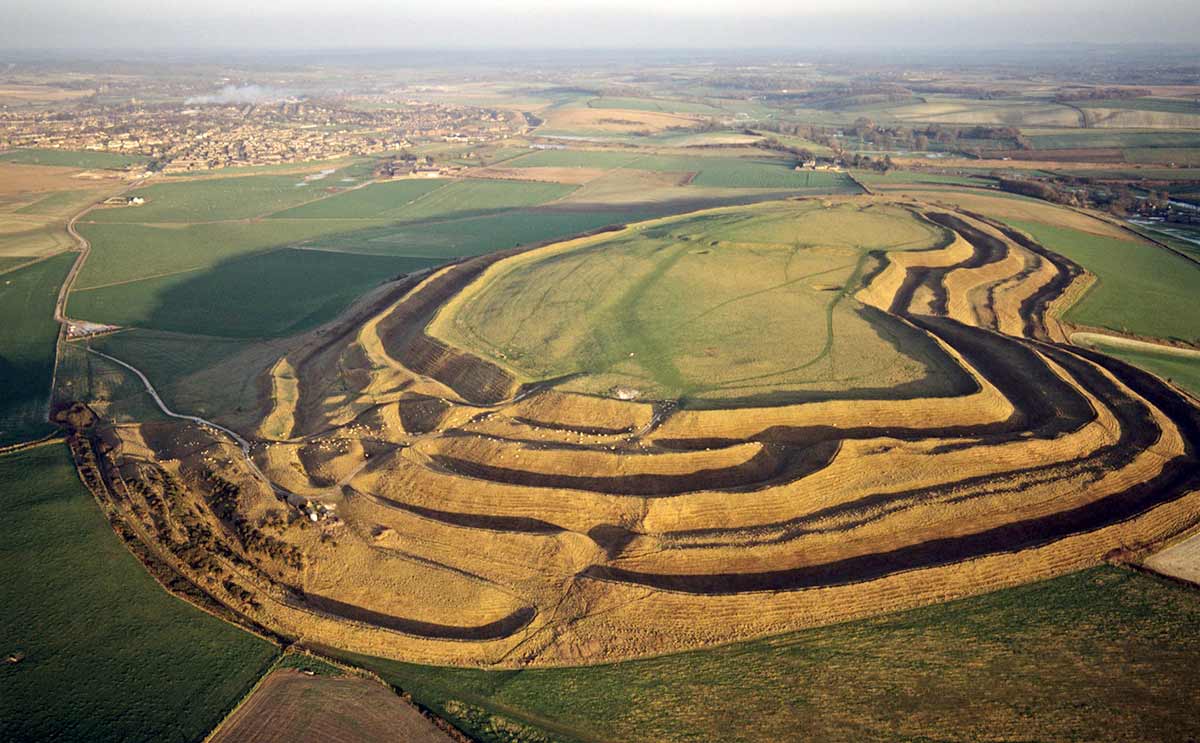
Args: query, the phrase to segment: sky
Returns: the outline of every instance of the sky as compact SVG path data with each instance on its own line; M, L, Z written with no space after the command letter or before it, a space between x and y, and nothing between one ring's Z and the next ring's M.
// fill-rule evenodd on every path
M752 48L908 46L992 46L1070 43L1195 43L1200 37L1200 0L1091 0L835 0L823 2L788 0L447 0L443 2L393 0L3 0L0 46L11 49L149 49L460 48Z

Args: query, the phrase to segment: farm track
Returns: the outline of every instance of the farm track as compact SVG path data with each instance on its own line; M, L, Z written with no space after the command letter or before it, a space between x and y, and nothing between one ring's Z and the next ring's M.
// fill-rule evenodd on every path
M854 297L874 326L920 336L953 371L941 394L916 386L883 394L744 401L708 410L563 392L558 379L527 385L499 365L429 334L429 322L450 300L521 249L472 258L441 268L366 306L356 319L292 355L298 392L281 413L294 424L286 441L270 442L242 468L306 498L340 504L338 514L355 528L318 526L322 539L350 546L306 548L332 565L354 553L346 569L364 576L402 555L425 572L413 594L439 616L464 575L508 597L460 607L464 616L449 623L391 609L385 594L363 594L346 585L292 586L303 599L263 596L254 621L333 644L432 662L517 665L568 662L600 646L606 659L718 642L959 596L1096 563L1114 550L1151 546L1200 522L1200 413L1190 399L1154 376L1099 353L1070 345L1053 315L1058 303L1086 278L1081 267L982 215L905 203L920 217L951 231L956 239L920 252L878 253L879 265L864 272ZM180 451L163 451L199 470L212 466ZM285 573L263 558L262 570L283 582Z

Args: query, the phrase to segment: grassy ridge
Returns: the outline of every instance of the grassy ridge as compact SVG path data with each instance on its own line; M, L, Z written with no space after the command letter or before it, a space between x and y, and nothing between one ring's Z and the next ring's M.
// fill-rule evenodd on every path
M1196 291L1200 284L1200 266L1168 251L1147 244L1093 235L1066 228L1015 220L1005 220L1027 233L1044 246L1077 262L1097 277L1097 283L1064 314L1068 321L1140 335L1200 342L1200 312L1196 311Z
M430 327L449 341L487 355L531 381L583 373L568 386L597 393L620 381L657 398L742 397L779 389L812 392L838 387L883 387L926 377L926 353L910 346L911 357L899 352L842 300L868 250L923 248L936 243L941 234L916 220L906 211L881 207L867 211L850 204L827 208L814 201L769 203L742 209L710 212L669 220L568 250L523 256L500 267L487 282L460 296Z
M835 741L1024 739L1161 741L1186 740L1200 733L1200 720L1187 713L1200 693L1194 669L1200 661L1200 605L1195 591L1119 569L1104 567L986 595L876 618L711 649L602 666L500 672L427 667L345 653L347 659L370 668L482 741L507 741L506 728L523 740L720 740L725 741L810 740Z
M276 655L275 647L206 614L165 593L122 546L79 481L64 445L44 446L0 458L0 500L6 517L0 526L0 634L4 653L24 653L20 663L0 665L0 740L111 741L188 741L201 739L254 682Z
M0 354L0 431L0 446L37 437L52 430L45 418L59 325L54 319L54 308L60 286L76 257L75 253L67 253L0 275Z

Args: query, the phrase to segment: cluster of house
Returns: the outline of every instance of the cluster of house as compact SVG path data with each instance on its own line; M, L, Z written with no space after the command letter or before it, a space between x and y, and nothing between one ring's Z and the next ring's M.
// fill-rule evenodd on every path
M410 146L414 139L470 143L491 141L521 131L521 119L498 111L467 106L413 102L369 111L349 110L333 104L292 103L264 105L215 104L194 106L162 105L141 107L119 106L78 107L67 114L45 110L0 112L0 149L28 147L114 152L147 156L166 172L183 172L235 166L275 164L323 160L401 150Z

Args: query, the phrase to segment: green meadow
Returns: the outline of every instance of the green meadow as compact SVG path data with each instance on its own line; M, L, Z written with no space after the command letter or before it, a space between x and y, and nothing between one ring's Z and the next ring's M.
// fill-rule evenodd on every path
M228 337L282 336L298 332L330 320L357 297L388 280L436 264L435 260L288 248L230 258L203 271L179 273L115 286L72 292L70 306L72 315L113 324Z
M1074 260L1096 276L1096 283L1066 311L1065 319L1085 325L1151 337L1172 338L1194 343L1200 342L1200 312L1196 311L1196 288L1200 283L1200 265L1167 250L1144 243L1093 235L1066 228L1049 226L1041 223L1006 220L1013 226L1027 233L1047 248Z
M200 741L251 686L277 655L276 647L215 618L166 593L123 546L78 478L66 446L55 443L0 457L0 504L5 514L0 535L0 638L3 654L19 654L21 661L0 666L0 741L104 742Z
M91 169L124 169L130 166L146 164L150 159L143 156L104 152L27 148L0 153L0 161L22 164L30 164Z
M77 255L73 253L66 253L0 275L0 354L0 446L44 435L52 429L46 417L59 326L54 317L54 309L59 289Z
M865 741L1058 740L1185 741L1200 735L1200 719L1187 713L1199 695L1200 607L1193 589L1114 567L1100 567L1059 578L905 612L698 651L596 666L499 671L430 667L343 653L338 656L373 670L480 741L753 741L774 740Z

